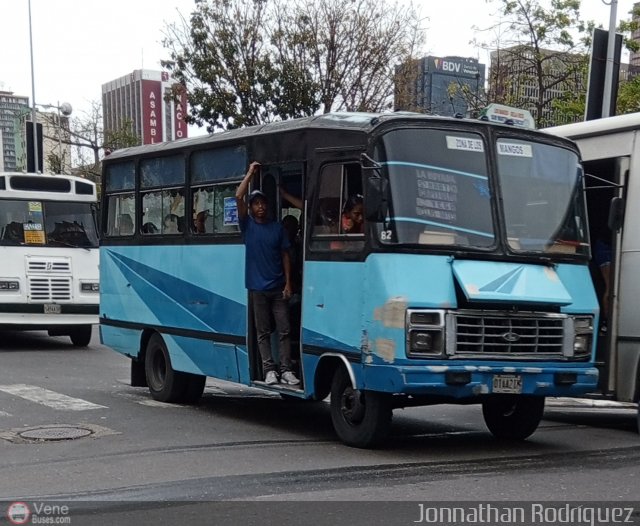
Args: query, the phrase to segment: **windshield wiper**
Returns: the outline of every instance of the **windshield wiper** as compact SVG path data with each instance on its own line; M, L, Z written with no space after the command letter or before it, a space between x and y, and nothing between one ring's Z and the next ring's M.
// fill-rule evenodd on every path
M70 243L62 240L56 239L52 240L49 240L50 243L58 243L65 246L73 248L82 248L90 252L90 248L97 248L95 247L89 247L81 245L75 244Z

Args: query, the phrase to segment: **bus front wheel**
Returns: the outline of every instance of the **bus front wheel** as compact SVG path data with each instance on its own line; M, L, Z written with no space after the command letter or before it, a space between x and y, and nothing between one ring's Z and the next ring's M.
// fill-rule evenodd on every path
M338 436L345 444L356 447L363 448L371 447L379 443L388 435L391 426L392 412L391 400L389 395L365 390L354 389L349 376L344 367L340 367L335 373L332 381L330 403L332 423Z
M156 333L150 338L146 348L145 365L145 371L147 382L151 395L155 400L163 402L173 402L180 401L184 395L187 387L184 376L174 371L171 365L170 357L165 343L161 335Z
M534 433L543 417L545 398L541 396L494 394L484 399L482 403L482 409L485 422L489 430L496 438L512 440L524 440Z
M73 345L77 347L87 347L91 341L92 333L92 325L81 325L72 328L69 333L69 336Z

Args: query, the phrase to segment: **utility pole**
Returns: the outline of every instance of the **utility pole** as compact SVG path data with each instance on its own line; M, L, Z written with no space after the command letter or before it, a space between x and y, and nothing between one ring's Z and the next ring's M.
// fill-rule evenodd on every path
M38 135L37 130L37 113L35 99L35 88L34 67L33 44L31 10L31 0L28 1L29 19L29 27L30 49L31 70L32 92L32 103L31 116L33 127L33 144L34 166L34 173L38 173L39 169Z
M616 22L617 18L617 6L618 0L610 0L610 19L608 36L607 55L602 106L602 119L611 116L611 104L612 90L615 47Z

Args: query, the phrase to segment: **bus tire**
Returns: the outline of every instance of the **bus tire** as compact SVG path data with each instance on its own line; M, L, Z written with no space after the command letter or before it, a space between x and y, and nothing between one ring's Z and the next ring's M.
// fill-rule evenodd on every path
M184 378L185 385L185 389L179 401L189 404L196 404L202 396L205 387L207 376L188 373L180 373L176 372L175 374Z
M374 446L382 442L388 435L391 427L392 411L390 395L371 391L354 389L349 376L344 367L339 367L334 374L331 387L330 408L332 422L336 433L343 443L353 447L366 448Z
M490 432L497 438L511 440L525 440L536 430L543 416L544 410L545 398L541 396L498 394L494 394L485 398L482 403L482 410L485 422Z
M69 336L73 345L77 347L87 347L91 341L92 333L92 325L78 325L80 326L73 327L70 331Z
M186 391L187 385L185 376L173 370L170 359L167 347L161 335L157 333L152 335L147 344L145 359L145 370L147 383L152 397L155 400L163 402L174 402L181 401Z

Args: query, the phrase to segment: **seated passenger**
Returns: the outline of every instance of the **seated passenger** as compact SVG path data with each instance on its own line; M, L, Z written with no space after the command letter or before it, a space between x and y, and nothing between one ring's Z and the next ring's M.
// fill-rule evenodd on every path
M24 242L24 232L23 223L16 221L11 221L5 228L3 234L3 239L13 241Z
M133 234L134 230L134 224L132 219L129 214L123 214L120 216L119 227L119 235L129 235Z
M142 232L145 234L155 234L159 233L159 230L157 226L152 222L146 222L142 227Z
M338 222L339 208L338 198L326 197L328 198L321 198L319 205L319 215L317 225L314 230L315 233L320 234L337 234L339 226Z
M178 216L174 214L167 214L164 219L164 223L163 234L175 234L180 233L178 226Z
M209 215L208 209L203 211L199 212L195 215L194 222L195 233L206 233L206 222Z
M341 218L341 233L360 234L364 233L363 212L363 199L362 195L357 194L350 197L345 204Z

